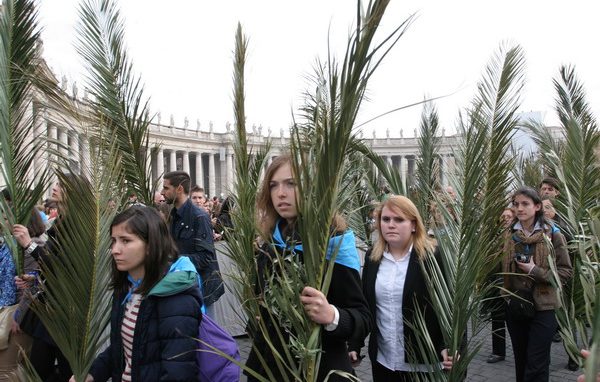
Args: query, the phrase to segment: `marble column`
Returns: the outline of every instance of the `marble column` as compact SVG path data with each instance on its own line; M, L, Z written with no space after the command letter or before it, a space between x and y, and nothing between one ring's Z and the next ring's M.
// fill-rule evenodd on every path
M80 162L80 173L87 177L90 175L90 170L91 164L90 155L89 138L83 135L79 138L81 139Z
M78 133L74 132L70 135L71 141L69 147L69 161L72 171L76 169L76 173L81 173L80 153L79 144L79 138Z
M448 185L447 177L446 170L447 172L446 164L447 156L442 154L441 153L439 157L440 173L440 184L444 187Z
M34 165L31 172L33 173L34 179L36 184L42 181L38 175L42 170L48 170L46 164L48 163L44 163L44 157L47 150L45 142L46 142L46 133L47 131L46 120L41 113L39 107L34 107L34 125L32 141L34 142L34 147L38 147L34 160Z
M157 174L156 172L158 182L157 183L157 190L162 190L162 177L164 173L165 169L164 168L164 151L162 147L159 147L157 153L157 162L156 160Z
M170 154L169 167L169 171L176 171L177 167L176 158L176 151L173 149L171 149Z
M400 173L403 186L406 190L407 185L408 167L408 156L404 155L405 156L401 156L401 171Z
M184 172L186 172L189 176L190 172L190 169L189 152L184 150L182 159L183 163L182 168Z
M58 135L60 143L59 151L61 155L63 158L61 159L68 159L69 155L68 137L68 133L66 129L59 129L57 128Z
M50 175L49 180L51 185L55 184L57 179L55 174L53 170L55 168L56 160L57 160L56 155L57 146L56 142L58 141L58 134L57 127L51 123L47 122L48 135L49 141L47 145L48 149L46 157L48 161L48 165L50 168ZM49 188L46 194L47 197L50 196L51 189Z
M210 197L211 197L215 196L216 192L216 187L215 166L215 162L214 153L209 153L209 182L208 186L209 192Z
M200 152L196 152L195 164L196 184L200 186L202 188L204 188L203 170L202 161L202 153Z
M227 154L226 157L226 166L227 178L226 191L229 195L233 190L234 179L233 160L233 154Z

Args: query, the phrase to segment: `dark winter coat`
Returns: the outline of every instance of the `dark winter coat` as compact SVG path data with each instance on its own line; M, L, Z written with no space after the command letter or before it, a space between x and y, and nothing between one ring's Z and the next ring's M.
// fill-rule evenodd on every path
M210 218L206 212L194 205L189 198L180 208L173 208L171 212L171 234L177 246L180 255L189 257L196 268L202 279L202 290L204 303L209 306L218 300L224 293L224 285L219 271L219 267L213 241L213 232Z
M353 369L350 363L348 355L347 341L355 334L366 337L369 333L371 319L367 305L361 290L359 271L335 262L329 290L327 296L327 301L339 310L339 320L337 328L332 331L327 331L323 328L321 332L322 352L318 380L323 381L328 372L332 370L340 370L353 374ZM260 333L254 333L254 346L250 354L246 365L262 375L266 375L261 365L258 354L264 357L268 365L273 365L272 370L275 374L277 380L284 380L281 377L277 378L277 369L273 356L265 340ZM263 246L258 259L259 274L264 275L263 271L272 267L272 259L276 258L272 245L267 244ZM266 324L270 333L276 333L275 326L280 324L269 320ZM329 378L330 382L348 380L332 374ZM296 249L295 254L302 259L302 253ZM275 343L275 347L289 346ZM262 317L269 317L265 312ZM248 381L254 381L249 376ZM258 279L264 279L260 275ZM271 338L276 338L272 334ZM299 240L294 241L298 244Z
M196 340L201 319L200 309L202 305L200 291L197 285L195 272L174 272L166 275L141 301L135 328L132 355L132 381L144 382L161 381L198 381L198 374L195 350L199 344ZM111 320L110 345L94 362L90 370L95 382L103 382L111 378L113 382L120 382L124 367L124 358L121 329L125 306L122 302L125 296L124 292L114 293Z

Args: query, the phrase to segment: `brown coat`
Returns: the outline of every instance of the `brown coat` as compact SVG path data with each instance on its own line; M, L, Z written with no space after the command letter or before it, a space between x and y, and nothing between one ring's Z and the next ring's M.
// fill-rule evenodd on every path
M516 266L514 259L515 254L514 247L511 246L512 238L509 238L505 246L506 250L507 256L503 262L503 273L513 273L505 277L505 287L508 291L513 292L517 290L533 288L533 294L535 309L538 311L553 310L561 307L561 302L558 297L556 289L553 283L553 275L547 261L534 260L535 266L528 276ZM572 267L568 253L565 237L556 227L546 227L546 235L551 241L554 249L554 253L542 242L535 245L543 245L542 250L537 251L536 258L540 254L544 256L552 256L556 265L558 276L563 286L572 276Z

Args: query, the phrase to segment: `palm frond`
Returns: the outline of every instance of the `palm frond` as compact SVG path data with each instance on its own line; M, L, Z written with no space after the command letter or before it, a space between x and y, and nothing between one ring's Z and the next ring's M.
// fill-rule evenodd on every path
M111 186L119 178L120 170L118 162L108 163L104 161L103 149L96 149L97 156L91 155L91 167L84 167L80 176L57 173L58 177L65 194L64 212L58 225L56 240L50 244L55 248L53 255L46 257L42 265L42 270L45 280L43 287L44 301L37 300L32 307L68 361L77 380L84 381L88 371L100 348L108 339L106 329L109 321L111 306L111 299L109 288L111 282L110 225L116 210L110 207L108 201L113 196Z
M406 193L405 183L402 179L398 169L381 157L363 142L353 138L349 144L349 151L352 152L356 151L360 153L370 160L375 167L379 171L379 176L374 179L372 179L372 184L377 184L376 191L380 188L378 182L378 177L381 177L385 182L391 193L398 195L405 195ZM378 197L383 196L378 194Z
M389 1L369 2L362 18L360 1L357 7L357 23L355 32L349 41L346 53L340 66L332 56L327 59L324 71L317 73L316 94L309 100L318 103L310 109L314 111L308 122L310 135L301 130L307 125L295 124L291 139L292 166L297 179L298 215L297 230L303 241L303 266L307 284L327 294L333 267L329 266L324 256L331 233L328 229L341 205L340 192L348 150L352 139L352 131L369 79L382 60L402 35L411 18L405 21L380 43L372 45L379 25ZM305 352L302 366L303 380L313 381L318 374L318 367L321 326L308 321L308 325L300 323L296 326L308 330L307 335L297 336L309 340L300 346ZM334 254L329 263L334 262Z
M0 170L3 182L11 195L12 204L0 197L0 214L6 218L1 221L3 232L10 232L13 224L26 224L36 203L40 201L48 183L48 167L33 166L36 159L41 156L44 140L37 137L36 126L41 116L38 108L34 107L31 77L35 72L39 61L37 48L40 41L40 29L37 22L37 11L33 0L10 0L5 2L0 18ZM22 253L13 240L8 241L19 275L23 269Z
M236 33L234 57L234 90L233 94L236 138L234 144L234 155L236 163L236 175L232 197L234 201L234 207L231 211L232 222L235 229L227 230L226 235L229 248L228 254L236 264L236 273L230 275L235 284L232 291L242 303L243 308L249 321L250 333L269 333L264 323L269 317L262 317L261 302L257 296L253 281L258 279L255 261L256 239L258 231L255 223L256 213L256 201L262 168L266 165L267 154L270 149L270 143L266 144L265 148L254 153L248 146L246 131L244 76L248 42L243 33L242 27L239 23ZM269 365L261 358L262 366L270 380L274 379L271 369L276 369L283 375L285 357L276 357L276 365ZM239 365L259 380L268 380L264 377L244 365ZM270 342L275 355L277 352L276 347Z
M373 210L372 202L376 199L376 195L379 189L377 185L372 163L369 159L358 152L349 152L348 159L344 170L343 183L340 192L340 210L345 218L350 229L354 232L356 236L365 246L361 249L365 251L372 245L371 238L372 224L371 226L369 212Z
M512 145L509 155L516 158L516 162L512 172L513 182L513 188L515 189L523 185L535 186L540 184L543 178L542 170L544 166L542 160L537 152L525 153L521 152Z
M439 172L438 151L440 140L438 136L439 126L439 119L437 111L434 105L427 103L424 107L422 112L420 129L421 133L418 140L419 148L419 154L416 165L417 169L415 183L416 195L416 205L423 220L427 224L430 220L430 208L432 201L431 195L433 191L440 188L439 181Z
M122 172L128 188L136 192L139 200L148 205L152 205L156 185L152 182L150 169L152 152L148 151L150 115L148 100L145 96L142 81L134 72L133 65L128 55L124 44L125 36L124 22L113 0L86 0L81 5L79 10L78 41L77 50L84 60L88 70L87 84L92 97L91 106L96 114L96 127L112 132L107 136L115 141L122 161Z
M557 208L568 224L567 230L571 233L574 239L569 245L570 253L573 257L574 275L568 286L572 293L562 294L563 306L556 313L561 326L561 332L570 355L575 358L580 355L576 341L576 332L580 332L585 347L590 344L585 335L587 326L591 326L597 331L596 321L593 317L594 303L600 293L600 272L595 265L598 260L598 225L597 206L600 199L600 165L596 152L600 144L600 133L595 119L588 105L584 88L577 78L573 67L561 67L559 77L553 81L557 92L556 109L561 123L563 140L560 144L543 146L543 154L549 169L559 180L562 186ZM551 140L550 133L536 124L529 127L536 142L547 142Z
M499 217L505 205L505 195L510 182L509 174L514 164L512 158L506 156L512 135L518 120L516 113L523 84L523 54L520 47L502 48L486 68L485 75L478 87L478 92L466 119L461 119L462 142L456 154L457 174L449 179L456 192L456 200L449 200L444 196L436 195L435 200L444 219L444 229L435 232L441 255L441 265L431 255L424 264L424 271L434 306L437 312L443 336L451 354L458 352L462 355L449 373L435 372L435 379L454 381L464 378L468 364L481 344L472 338L465 342L468 324L472 326L473 335L482 329L482 323L478 315L483 298L490 287L484 282L492 265L499 262L502 244L502 238ZM433 360L436 355L433 348L421 356ZM421 341L422 347L429 342L426 330L421 330L424 336ZM424 328L424 321L420 320L419 325Z

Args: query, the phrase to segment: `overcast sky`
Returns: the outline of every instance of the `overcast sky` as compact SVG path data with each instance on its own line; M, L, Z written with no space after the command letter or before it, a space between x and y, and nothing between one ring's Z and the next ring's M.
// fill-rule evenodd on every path
M356 2L351 0L223 0L215 1L193 0L122 0L120 5L126 24L126 42L137 72L141 75L154 112L161 112L163 123L173 114L178 125L187 117L194 128L198 118L204 130L212 120L216 131L222 131L227 121L232 122L232 54L237 21L241 22L250 42L246 73L246 109L249 126L262 124L264 133L271 127L274 135L291 124L291 112L301 105L301 94L307 87L306 75L311 75L316 57L326 56L328 34L334 51L342 55L356 12ZM544 111L546 123L555 123L553 108L555 94L552 82L561 64L574 64L588 92L588 99L597 115L600 109L600 56L597 39L600 35L599 6L595 1L543 1L393 0L383 19L382 32L388 31L416 12L418 17L370 82L368 101L359 117L359 122L394 108L419 101L425 96L455 95L436 101L442 124L448 132L453 132L459 109L468 105L485 65L502 42L520 44L526 53L527 69L522 111ZM82 84L81 62L74 49L78 2L73 0L40 0L45 58L60 79L63 75ZM418 127L421 110L420 106L410 110L398 112L363 127L367 137L374 128L381 138L389 128L391 136L399 136L401 128L407 137Z

